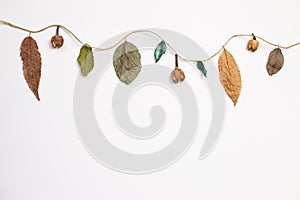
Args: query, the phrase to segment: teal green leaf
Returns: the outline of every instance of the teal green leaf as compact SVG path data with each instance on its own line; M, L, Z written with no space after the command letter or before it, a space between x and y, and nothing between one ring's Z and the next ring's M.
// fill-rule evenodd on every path
M116 74L121 81L129 85L138 75L141 69L141 56L139 52L137 47L133 44L129 42L126 41L120 45L115 51L113 57L113 63Z
M158 62L162 55L166 53L167 47L166 43L164 42L166 41L161 41L157 46L154 52L155 63Z
M206 78L207 75L207 71L202 61L198 61L197 64L197 68L203 73Z
M93 54L92 49L89 45L86 44L81 47L79 56L78 56L77 60L81 68L81 71L84 76L87 76L92 70L94 66L94 58Z

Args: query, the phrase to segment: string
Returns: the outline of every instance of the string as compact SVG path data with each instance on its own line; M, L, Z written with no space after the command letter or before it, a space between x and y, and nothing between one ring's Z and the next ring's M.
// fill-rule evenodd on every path
M99 51L103 51L112 49L119 45L120 43L124 41L130 36L137 33L149 33L155 36L159 39L165 41L166 44L174 55L177 54L180 59L184 61L191 62L205 62L209 61L219 54L231 40L237 37L254 37L254 34L239 34L233 35L227 39L227 40L218 51L217 51L211 56L205 59L201 60L199 60L187 58L177 53L177 52L174 47L161 36L157 33L153 31L149 30L135 30L130 32L125 35L114 44L111 46L105 48L101 48L89 45L81 41L78 36L74 34L71 30L66 27L62 25L56 24L49 25L43 28L36 30L31 30L11 23L0 19L0 23L1 23L12 28L21 30L29 33L30 34L35 33L39 33L51 28L55 27L59 27L76 40L82 45L87 45L92 48ZM279 48L285 49L289 49L297 46L300 45L300 42L295 43L288 46L282 46L274 43L267 40L262 37L255 35L255 37L264 42L272 46Z

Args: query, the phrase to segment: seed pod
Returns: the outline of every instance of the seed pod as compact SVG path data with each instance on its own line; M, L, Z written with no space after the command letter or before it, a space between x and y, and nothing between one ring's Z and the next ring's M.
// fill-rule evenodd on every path
M172 71L171 75L172 79L174 82L175 83L181 82L184 81L185 77L185 75L183 71L184 70L181 70L178 66L178 56L179 55L175 54L175 69Z
M176 66L174 70L173 69L171 76L172 74L172 79L174 82L175 83L181 82L184 81L185 77L185 75L183 71L178 67Z
M256 51L259 45L259 43L256 39L255 35L253 33L252 36L253 34L253 39L248 41L248 50L250 50L254 52Z
M51 39L51 43L53 48L59 48L63 46L64 41L63 37L59 35L59 26L58 25L56 31L56 35L54 35Z

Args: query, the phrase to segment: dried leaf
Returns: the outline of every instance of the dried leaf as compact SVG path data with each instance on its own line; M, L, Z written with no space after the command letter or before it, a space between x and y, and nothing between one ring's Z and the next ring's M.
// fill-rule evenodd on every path
M29 87L36 97L38 101L40 100L39 96L39 92L38 92L41 75L41 68L42 64L41 60L41 56L38 50L38 46L36 42L33 38L29 36L24 39L21 45L20 51L21 49L20 55L23 62L23 73L26 81Z
M275 48L269 55L268 63L267 64L267 69L268 73L270 76L277 73L282 67L284 63L284 57L280 49L281 48Z
M197 64L197 68L203 73L206 78L207 75L207 71L202 61L198 61Z
M81 71L84 76L87 76L92 70L94 66L94 58L93 54L92 49L89 45L86 44L81 47L79 56L78 56L77 60L81 68Z
M166 50L167 50L167 46L165 42L166 41L161 41L157 46L154 52L155 63L156 62L158 62L162 55L165 54Z
M119 79L123 82L127 84L129 84L136 78L139 73L141 69L141 56L139 52L137 47L133 44L129 42L126 41L120 45L115 51L113 57L113 64L117 75Z
M220 80L227 94L231 99L233 102L235 106L237 102L241 91L241 84L242 86L240 71L233 56L232 56L230 52L225 49L224 49L218 60L218 66L219 70Z

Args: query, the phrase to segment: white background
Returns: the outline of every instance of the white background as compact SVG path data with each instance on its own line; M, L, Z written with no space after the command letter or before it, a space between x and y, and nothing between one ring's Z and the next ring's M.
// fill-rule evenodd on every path
M71 199L75 200L114 199L152 199L185 199L194 200L198 199L213 200L225 199L238 200L267 200L300 200L300 126L298 122L300 114L299 63L300 47L284 51L285 63L281 71L272 77L268 76L265 66L269 52L274 48L263 43L255 54L245 51L247 39L236 39L227 46L236 59L241 71L243 83L242 93L236 108L227 97L227 114L222 137L215 149L206 159L198 161L199 151L205 135L200 135L185 156L169 168L153 174L143 175L129 175L116 172L103 166L91 157L83 147L76 132L73 116L73 89L79 70L76 60L80 45L62 32L65 39L65 46L59 50L53 50L49 45L49 40L54 33L54 29L32 35L38 42L43 61L43 69L40 90L42 102L37 102L29 90L23 77L19 48L22 41L29 34L0 25L0 93L0 200ZM299 0L239 1L235 0L219 1L162 1L158 0L146 1L131 0L123 1L97 1L93 0L77 1L68 1L54 0L50 1L30 0L23 1L9 0L1 0L0 18L13 22L28 28L37 29L49 24L56 23L64 24L77 34L82 40L96 46L114 35L130 30L144 28L162 28L177 31L189 37L198 43L211 55L234 33L254 33L281 45L287 45L300 41L299 10Z

